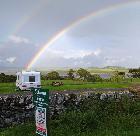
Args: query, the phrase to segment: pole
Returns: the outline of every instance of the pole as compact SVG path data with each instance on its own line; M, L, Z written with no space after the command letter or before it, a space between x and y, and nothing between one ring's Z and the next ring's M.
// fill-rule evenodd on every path
M48 136L48 129L47 131L48 120L49 104L49 91L48 89L34 88L32 89L33 95L33 102L35 106L35 114L36 130L36 134L38 134L38 136Z

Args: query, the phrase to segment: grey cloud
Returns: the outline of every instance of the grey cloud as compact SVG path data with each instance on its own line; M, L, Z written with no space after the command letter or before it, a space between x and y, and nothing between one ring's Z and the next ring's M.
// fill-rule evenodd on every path
M64 36L59 39L54 43L52 48L58 52L60 52L59 54L47 53L50 51L45 51L41 58L37 62L34 67L67 67L98 66L114 65L131 66L140 66L140 57L139 53L140 47L140 41L139 37L140 33L140 26L139 28L140 20L140 4L133 4L126 8L122 8L117 11L111 12L88 20L83 22L79 25L75 27L65 34L68 38L61 41L64 37ZM4 1L3 3L5 6L0 5L0 17L5 19L0 22L0 29L1 27L0 35L1 39L0 46L0 66L17 66L15 67L24 66L34 55L43 46L35 43L43 43L47 42L54 34L54 33L58 32L70 24L74 21L98 9L103 9L108 6L119 2L126 2L129 0L107 0L109 1L103 0L60 0L56 1L52 0L48 0L37 12L36 10L34 15L30 18L28 13L30 13L35 10L34 6L36 7L40 2L32 0L27 0L20 2L17 0L13 0L9 6L9 1ZM25 17L25 20L21 20L24 25L22 27L18 33L7 42L5 42L5 35L9 34L9 31L13 31L16 27L20 20ZM78 50L83 50L88 51L94 53L84 53L87 55L81 55ZM10 61L15 63L9 63L6 59L11 57L16 57L15 62L12 58ZM75 50L75 52L79 53L76 58L76 53L69 52L69 50ZM94 51L97 49L101 49L101 53L100 51ZM70 54L68 58L66 54ZM30 39L24 38L26 37ZM133 57L126 57L131 56Z
M26 42L22 39L21 39L17 42L9 41L5 43L3 43L3 45L0 50L0 57L1 61L0 63L0 67L4 65L8 66L9 67L24 67L26 63L28 63L34 55L39 49L39 47L38 47L34 44L30 42Z
M28 44L32 43L30 40L24 37L21 37L16 35L13 35L9 36L9 41L15 43L16 44L23 43Z
M10 57L6 59L6 61L12 64L16 61L16 57Z
M55 58L51 57L48 58L50 59L46 59L44 64L44 61L41 61L37 62L37 63L36 67L43 68L50 68L54 67L52 68L61 67L99 67L112 66L116 66L133 67L138 67L139 64L140 66L140 62L137 61L137 59L133 58L130 59L129 57L121 58L113 58L103 59L103 57L102 56L98 56L98 57L94 55L91 54L91 55L86 56L82 58L67 58L59 57L59 56Z

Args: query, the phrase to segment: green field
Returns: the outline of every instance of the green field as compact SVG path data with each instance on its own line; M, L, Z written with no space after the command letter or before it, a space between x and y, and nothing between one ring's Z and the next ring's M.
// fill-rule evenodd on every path
M95 88L93 89L100 88L127 88L133 84L137 84L140 83L140 79L133 79L133 82L132 82L129 80L125 80L117 82L90 82L74 80L42 80L42 88L46 88L50 90L51 91L56 91L71 90L86 89L90 89ZM15 83L0 83L0 93L2 94L7 93L5 94L10 93L20 93L15 90L16 86L15 88ZM52 86L51 84L53 81L57 81L65 83L64 84L64 85L57 87Z
M126 88L130 86L130 83L118 83L120 84L116 83L110 83L112 82L108 83L100 83L96 82L98 83L92 83L78 84L66 84L62 86L58 87L54 87L49 85L47 86L42 87L45 88L47 87L49 90L70 90L85 89L89 89L104 88Z
M95 73L99 74L104 73L110 73L110 74L117 70L117 71L122 72L128 72L128 69L122 68L116 69L118 68L88 68L88 71L93 74Z
M15 83L0 83L0 93L3 94L1 93L6 93L7 94L8 93L12 93L16 92L15 89Z

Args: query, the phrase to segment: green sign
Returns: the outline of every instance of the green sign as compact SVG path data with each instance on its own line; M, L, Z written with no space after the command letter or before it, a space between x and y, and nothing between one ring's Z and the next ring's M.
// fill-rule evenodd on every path
M35 88L33 90L32 88L33 94L33 102L35 106L36 111L35 112L36 128L36 133L41 136L48 136L47 129L47 115L49 103L49 90L45 89L41 89Z

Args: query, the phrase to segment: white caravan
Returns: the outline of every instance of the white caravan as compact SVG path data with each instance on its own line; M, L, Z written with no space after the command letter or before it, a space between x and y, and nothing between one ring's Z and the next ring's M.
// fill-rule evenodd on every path
M16 86L18 89L23 90L30 90L30 88L41 88L40 73L41 72L29 71L31 72L27 71L23 71L21 72L17 72L16 76L17 74Z

